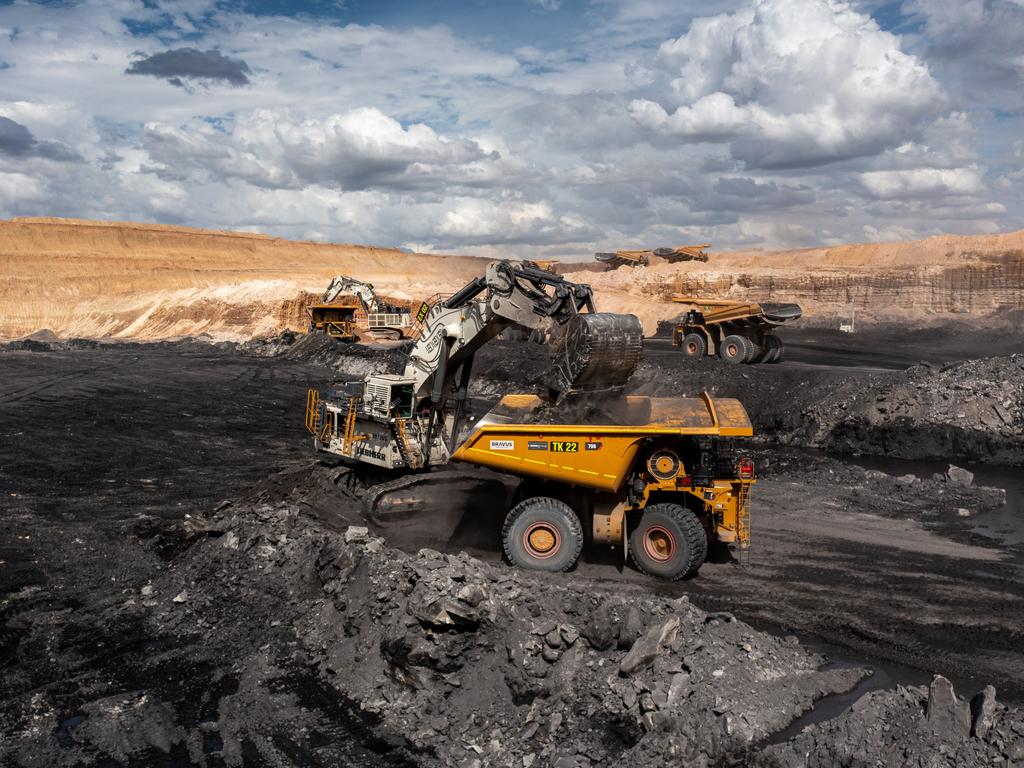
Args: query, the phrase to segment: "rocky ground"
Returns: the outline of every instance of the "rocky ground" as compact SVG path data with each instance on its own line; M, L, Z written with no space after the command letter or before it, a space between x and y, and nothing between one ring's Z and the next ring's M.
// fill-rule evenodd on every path
M496 534L505 487L500 480L450 490L416 523L366 532L361 508L335 484L336 470L311 463L300 418L306 387L400 365L401 349L345 348L301 338L246 344L97 345L86 342L33 343L0 351L0 516L7 535L0 544L0 765L597 765L609 763L711 765L1009 765L1024 759L1020 618L1024 613L1024 548L981 528L1007 501L959 472L880 471L805 451L781 400L812 403L836 389L886 381L886 401L948 385L951 367L887 373L799 362L736 371L712 364L699 368L653 350L639 386L671 392L704 386L744 398L767 438L753 445L761 478L755 490L754 548L741 564L718 552L691 581L669 586L622 567L615 556L590 552L570 575L545 576L514 571L502 563ZM498 345L483 356L476 407L528 381L544 349ZM980 360L978 396L1001 391L1000 369ZM933 673L945 674L967 698L957 700ZM997 693L973 698L991 682Z
M994 690L969 703L957 699L945 678L936 678L930 692L913 687L869 695L838 719L814 726L787 742L770 745L771 737L824 696L851 690L869 671L853 666L826 666L796 640L759 632L728 613L703 611L685 595L661 598L636 584L599 592L570 576L529 574L467 556L425 549L404 555L361 527L344 527L332 512L304 513L292 472L205 517L173 523L159 537L188 546L142 584L125 589L90 616L65 615L56 627L33 623L19 640L17 665L6 678L16 694L2 703L6 759L24 766L107 764L168 765L476 765L529 766L652 765L677 760L686 765L875 765L897 756L910 765L988 764L1024 752L1024 712L997 704Z

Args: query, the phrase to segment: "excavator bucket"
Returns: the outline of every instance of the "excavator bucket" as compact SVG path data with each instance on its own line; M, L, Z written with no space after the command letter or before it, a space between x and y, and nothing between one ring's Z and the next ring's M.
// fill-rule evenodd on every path
M563 333L551 340L554 382L553 388L563 395L580 392L613 394L622 390L639 363L642 355L643 328L637 316L611 313L586 313L573 316L563 327Z

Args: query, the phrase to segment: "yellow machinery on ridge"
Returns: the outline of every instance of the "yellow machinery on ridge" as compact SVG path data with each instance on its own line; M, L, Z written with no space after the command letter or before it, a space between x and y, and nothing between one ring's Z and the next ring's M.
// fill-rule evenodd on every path
M631 250L619 250L615 252L601 252L595 253L595 259L613 269L623 266L645 267L650 265L653 261L662 260L669 263L675 263L689 261L707 262L709 258L707 251L711 244L701 244L672 247L663 247L651 249Z

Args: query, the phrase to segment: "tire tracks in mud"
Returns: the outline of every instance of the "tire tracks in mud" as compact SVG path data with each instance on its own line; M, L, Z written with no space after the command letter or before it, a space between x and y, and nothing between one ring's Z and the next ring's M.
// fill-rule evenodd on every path
M7 405L29 399L35 395L52 387L81 379L97 373L118 371L125 368L140 360L139 356L129 363L112 364L82 369L46 378L15 390L0 394L0 406Z

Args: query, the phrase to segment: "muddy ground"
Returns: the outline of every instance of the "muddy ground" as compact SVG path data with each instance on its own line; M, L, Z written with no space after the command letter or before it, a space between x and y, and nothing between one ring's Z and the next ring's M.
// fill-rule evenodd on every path
M969 695L991 682L1004 702L1024 699L1024 656L1020 653L1024 595L1024 547L1013 542L1022 520L1007 515L1001 493L937 479L863 469L853 460L806 452L801 423L784 405L783 393L798 391L802 408L842 386L875 393L942 386L942 358L922 370L880 372L827 362L848 353L814 351L817 360L741 369L689 364L651 347L638 385L742 395L766 437L752 446L763 472L755 495L754 548L739 564L721 552L689 582L665 585L622 567L613 553L589 552L573 574L545 577L510 573L498 554L500 479L456 488L420 520L344 544L345 527L366 522L326 469L311 463L301 417L306 388L399 361L399 353L303 346L299 342L246 347L195 342L155 345L32 344L0 351L0 513L5 534L0 553L3 762L18 765L179 765L478 764L555 765L656 762L670 754L687 756L691 764L796 764L794 754L817 754L815 765L870 765L910 748L916 759L939 759L924 688L878 691L852 712L842 709L871 687L926 685L939 672ZM948 764L1024 758L1020 715L999 709L987 736L969 739L946 727ZM489 600L496 613L469 618L473 632L440 628L409 609L406 591L423 584L470 613ZM653 666L632 674L593 675L587 664L619 664L637 637L660 632L675 616L686 630L660 643ZM478 409L524 376L524 351L495 348L475 393ZM510 637L530 637L553 621L559 638L532 644L538 675L524 681L508 669ZM856 685L848 697L827 699L803 722L839 715L790 741L785 725L820 696ZM614 648L570 639L600 623L591 614L603 604L613 619ZM774 700L760 700L742 685L716 685L736 679L792 679ZM873 678L819 673L818 650L840 661L833 669L872 668ZM699 637L722 663L723 675L707 678L714 660L684 646ZM990 445L1012 449L1020 433L996 429ZM323 569L347 559L368 563L343 576ZM475 607L461 589L477 581L489 592ZM450 560L418 552L423 546L473 557ZM573 683L559 692L535 682L552 676ZM788 632L802 637L812 653L776 639ZM490 698L464 693L485 679ZM1014 369L1008 357L989 378ZM951 704L948 716L962 722L963 709ZM622 600L640 606L632 622ZM550 597L523 601L516 592Z

